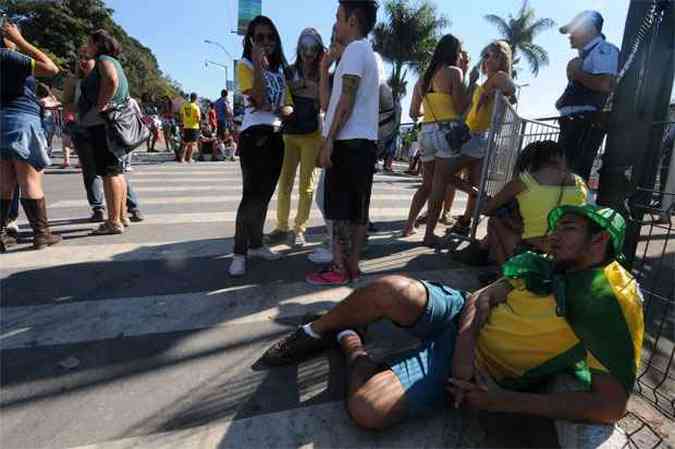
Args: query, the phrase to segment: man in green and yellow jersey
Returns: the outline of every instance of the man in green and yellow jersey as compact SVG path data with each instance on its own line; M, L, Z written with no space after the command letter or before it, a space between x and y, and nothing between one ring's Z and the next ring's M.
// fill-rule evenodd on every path
M596 446L610 438L623 438L614 425L623 415L638 373L644 329L641 293L635 280L621 264L625 222L616 211L591 205L558 207L548 216L552 253L552 258L528 252L509 260L503 267L503 279L472 294L433 282L420 281L400 276L389 276L353 293L320 319L301 327L268 349L262 360L271 366L296 363L331 346L339 345L345 353L350 374L347 405L353 420L362 427L381 430L407 417L436 411L443 406L465 406L486 411L538 415L555 420L561 446ZM419 347L384 365L372 361L363 345L363 332L357 329L380 319L388 319L423 341ZM562 391L542 394L540 386L562 379L570 380ZM588 423L584 436L570 437L571 428L580 426L574 423ZM569 391L570 383L578 391Z
M179 162L185 162L192 163L192 156L197 148L200 132L201 111L197 103L197 94L193 92L190 96L190 101L183 104L180 109L180 118L182 122L184 150L179 159Z

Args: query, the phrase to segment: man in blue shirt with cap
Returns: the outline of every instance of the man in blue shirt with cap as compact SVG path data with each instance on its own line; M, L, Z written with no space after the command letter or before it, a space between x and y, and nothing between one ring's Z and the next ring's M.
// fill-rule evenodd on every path
M571 60L567 66L568 86L556 104L561 116L560 123L560 142L565 149L567 161L572 171L576 173L588 181L595 158L607 131L598 118L614 86L618 70L619 49L606 41L602 31L604 20L598 11L584 11L576 16L569 24L560 28L560 33L569 34L571 47L579 51L579 56Z

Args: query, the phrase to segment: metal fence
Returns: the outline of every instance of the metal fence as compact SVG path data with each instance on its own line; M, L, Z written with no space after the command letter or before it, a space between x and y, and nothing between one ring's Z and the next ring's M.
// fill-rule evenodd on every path
M488 145L483 165L477 203L474 213L470 238L475 239L477 230L480 220L480 212L489 198L498 193L513 177L514 168L519 154L526 146L535 141L546 140L558 141L560 132L559 128L555 122L547 122L522 118L503 95L496 94L491 126L488 137Z
M672 436L667 436L675 418L675 216L675 193L659 190L638 190L626 203L626 209L630 211L628 225L638 227L639 239L635 256L631 260L632 272L640 284L643 297L645 328L641 362L634 393L652 406L663 418L653 418L653 414L639 405L631 408L621 422L621 426L629 436L631 447L660 449L672 447Z
M651 403L660 411L671 419L675 418L675 375L673 371L675 354L675 228L672 215L675 211L675 193L642 190L637 193L642 201L630 205L631 216L629 222L640 227L640 237L636 254L632 261L632 271L641 286L644 298L644 308L646 333L643 348L643 361L637 384L637 392ZM662 207L666 201L670 204L667 210Z

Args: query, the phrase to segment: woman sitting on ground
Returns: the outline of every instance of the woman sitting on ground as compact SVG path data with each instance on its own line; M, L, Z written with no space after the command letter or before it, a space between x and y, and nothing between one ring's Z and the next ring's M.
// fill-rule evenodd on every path
M528 145L519 156L514 172L514 178L501 189L483 208L482 213L489 217L487 237L481 242L482 260L488 255L500 266L511 257L521 252L528 251L547 253L549 249L547 216L552 209L562 205L582 205L587 202L588 189L582 178L570 172L564 156L564 150L560 144L552 141L538 141Z

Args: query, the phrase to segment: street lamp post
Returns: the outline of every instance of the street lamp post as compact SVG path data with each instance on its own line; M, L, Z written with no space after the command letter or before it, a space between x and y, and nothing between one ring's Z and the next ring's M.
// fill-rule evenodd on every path
M226 85L227 87L228 75L228 66L226 65L221 64L207 59L206 61L205 59L205 67L208 67L209 64L215 65L224 69L225 73Z
M219 48L234 62L234 58L227 49L223 45L218 42L210 40L204 40L204 43L217 46ZM227 66L223 66L225 67L226 77L226 87L229 80L228 75L228 70ZM222 65L214 63L214 64L219 65L223 67Z

